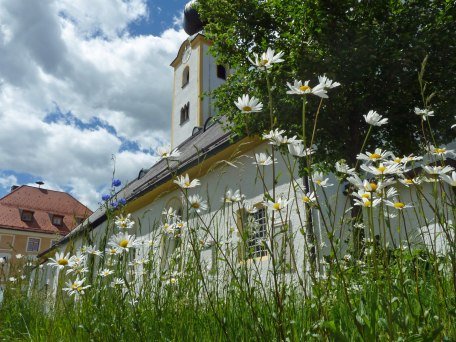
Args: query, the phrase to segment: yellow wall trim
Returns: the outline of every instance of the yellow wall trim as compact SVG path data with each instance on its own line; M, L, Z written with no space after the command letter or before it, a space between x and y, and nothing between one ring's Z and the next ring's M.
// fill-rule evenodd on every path
M263 142L257 137L247 137L231 145L212 156L207 158L193 167L184 171L192 178L200 178L209 173L220 165L225 163L225 161L229 161L251 150L261 144ZM158 198L172 191L177 190L177 185L173 183L172 179L148 192L136 199L128 203L125 208L127 212L133 213L154 202Z

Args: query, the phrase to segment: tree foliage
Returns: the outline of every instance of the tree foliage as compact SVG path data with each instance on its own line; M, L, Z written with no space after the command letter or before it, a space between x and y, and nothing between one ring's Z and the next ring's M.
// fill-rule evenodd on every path
M431 118L431 125L438 143L448 142L455 136L450 127L454 123L456 86L454 80L456 73L456 6L454 1L410 0L266 0L199 0L199 12L206 24L205 33L213 42L212 53L233 70L226 83L215 91L216 102L220 115L226 116L233 130L239 134L259 133L269 127L267 110L261 114L240 114L232 102L244 93L259 97L265 105L268 103L265 76L253 70L247 58L254 52L261 53L268 47L285 52L285 62L276 66L271 74L277 125L300 134L301 102L298 96L286 95L286 82L309 79L316 85L318 75L324 74L343 85L329 92L330 100L324 100L317 131L317 142L321 158L333 161L342 158L352 161L360 149L367 127L362 115L373 109L389 119L389 124L376 131L369 146L389 148L399 153L415 152L422 146L421 119L413 113L414 107L424 107L418 79L421 63L428 54L425 96L431 96L430 108L435 111L435 118ZM313 98L309 108L315 113L319 102L319 98ZM311 110L308 123L314 122ZM312 126L307 125L310 135Z

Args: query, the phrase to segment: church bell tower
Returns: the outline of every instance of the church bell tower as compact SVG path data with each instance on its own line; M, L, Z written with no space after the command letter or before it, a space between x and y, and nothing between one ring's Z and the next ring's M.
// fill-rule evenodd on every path
M204 127L205 122L214 114L214 108L212 99L205 94L209 93L220 85L226 80L227 74L227 69L222 65L218 65L213 57L208 53L208 49L211 44L205 37L203 33L203 25L200 20L198 14L194 8L195 1L191 1L185 6L184 15L184 22L183 24L185 31L190 35L182 44L176 57L171 64L174 69L173 96L172 102L171 125L171 144L172 148L176 148L187 139Z

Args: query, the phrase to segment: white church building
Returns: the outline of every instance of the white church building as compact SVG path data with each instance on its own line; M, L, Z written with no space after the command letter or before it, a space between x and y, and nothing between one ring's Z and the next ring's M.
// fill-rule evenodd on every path
M306 215L307 203L303 200L303 181L298 175L294 157L290 156L289 162L277 154L274 175L271 166L259 167L253 164L256 154L263 153L273 154L271 145L257 137L238 138L223 129L223 125L213 119L215 109L209 96L204 96L224 82L230 70L219 64L208 52L210 43L201 32L197 32L184 41L171 65L174 69L173 95L171 118L171 147L180 150L180 156L173 159L163 159L148 169L141 170L138 178L130 182L116 196L126 199L125 213L130 213L135 225L131 233L146 246L152 246L155 255L159 255L159 261L155 266L158 272L166 273L178 243L185 249L184 242L163 233L164 217L163 212L172 207L191 229L195 229L200 247L201 262L207 272L227 265L218 265L221 252L234 265L247 264L256 269L264 278L268 278L272 259L283 266L283 274L287 279L305 281L311 258L315 259L318 273L324 273L325 257L329 255L331 246L328 240L328 230L337 226L336 235L338 257L344 258L352 235L352 222L345 221L350 204L344 191L345 186L337 186L338 180L332 175L328 181L336 185L325 189L324 196L319 189L317 195L327 198L321 203L322 211L312 210L312 215ZM84 245L103 246L103 241L112 234L112 219L107 216L106 207L101 207L77 228L41 255L45 266L48 258L53 258L56 252L74 253ZM196 216L188 216L182 189L175 183L176 177L188 174L191 179L199 179L201 184L197 187L188 189L188 196L199 194L207 203L208 208ZM421 222L411 216L408 225L415 230L411 232L412 240L427 244L440 226L433 219L432 211L426 203L422 206L428 220ZM276 198L294 198L280 214L269 209L265 204L265 194L274 188ZM235 201L223 202L228 190L239 190L253 210L249 213ZM56 289L58 274L55 268L47 267L41 281ZM387 236L389 244L406 239L403 232L392 226ZM400 185L398 191L405 202L414 202L419 195ZM328 203L333 208L332 217L320 214ZM136 257L146 253L146 247L137 247ZM247 226L242 220L247 220L252 224L248 231L241 231ZM427 227L428 237L424 236L418 227ZM309 235L309 226L314 232Z

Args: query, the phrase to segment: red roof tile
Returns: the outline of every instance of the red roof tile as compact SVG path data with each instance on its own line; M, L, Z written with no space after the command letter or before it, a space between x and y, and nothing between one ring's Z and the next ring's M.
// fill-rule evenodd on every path
M64 235L68 234L71 230L77 226L76 218L86 218L92 214L91 210L82 204L69 194L62 192L28 186L20 186L7 195L0 199L0 227L15 229L57 234ZM35 212L34 213L32 222L26 222L21 219L21 210L27 210ZM52 223L52 215L64 216L62 225L58 226Z

